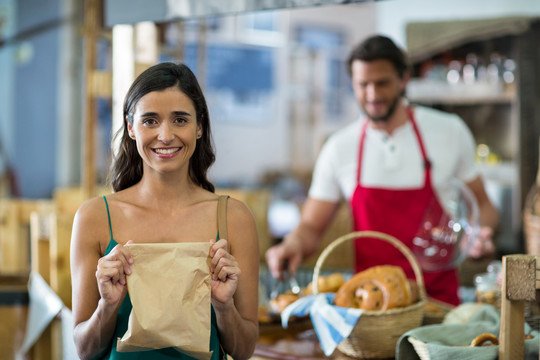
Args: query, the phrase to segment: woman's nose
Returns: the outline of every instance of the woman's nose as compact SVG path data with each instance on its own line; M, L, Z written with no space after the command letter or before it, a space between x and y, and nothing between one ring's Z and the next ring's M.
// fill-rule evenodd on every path
M160 127L159 129L158 140L164 143L169 143L173 140L174 136L173 132L170 126L167 122L164 122Z

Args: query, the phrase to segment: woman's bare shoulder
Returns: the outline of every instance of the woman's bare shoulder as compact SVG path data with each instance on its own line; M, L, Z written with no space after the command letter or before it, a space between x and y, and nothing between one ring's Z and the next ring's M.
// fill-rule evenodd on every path
M96 240L107 236L108 232L108 219L105 201L102 197L96 197L84 201L75 214L73 221L73 228L72 237L74 240L95 242Z
M241 238L252 237L256 240L256 232L257 234L255 219L253 214L247 205L243 201L233 198L229 198L227 209L227 221L229 225L230 230L229 235L232 236L242 234Z
M106 212L106 204L104 198L100 196L101 197L95 197L84 201L78 209L76 213L75 218L81 220L81 219L88 220L92 219Z
M229 197L227 207L228 213L235 217L246 218L251 218L254 216L253 215L246 203L238 199L231 197Z

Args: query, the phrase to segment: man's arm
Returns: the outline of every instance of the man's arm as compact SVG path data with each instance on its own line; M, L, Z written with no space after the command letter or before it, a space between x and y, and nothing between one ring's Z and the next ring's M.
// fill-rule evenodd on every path
M308 197L303 206L301 216L300 222L296 229L287 235L281 243L268 249L266 253L266 261L274 278L283 278L284 264L288 263L288 271L293 275L304 259L312 255L318 250L322 236L334 217L338 208L339 203L318 200Z
M499 222L499 215L497 210L490 200L485 189L481 176L477 176L476 178L466 184L473 193L477 201L479 210L479 220L480 228L479 235L473 243L469 251L469 257L475 258L479 258L495 253L495 248L492 239L493 234L497 227Z

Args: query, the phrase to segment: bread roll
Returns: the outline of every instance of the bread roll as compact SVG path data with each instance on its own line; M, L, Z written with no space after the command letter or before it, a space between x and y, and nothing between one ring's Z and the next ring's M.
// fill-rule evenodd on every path
M410 284L404 272L400 267L387 265L382 265L369 268L355 275L348 281L341 286L337 292L334 302L336 306L358 308L366 310L386 310L398 307L402 307L410 305L413 300Z
M275 298L270 300L269 304L272 311L276 313L281 313L286 307L294 302L300 298L300 296L292 293L284 293L279 295Z
M345 279L342 273L334 273L327 276L318 276L318 292L320 293L331 292L335 292L345 283ZM303 292L306 296L313 293L313 284L311 281L304 290Z

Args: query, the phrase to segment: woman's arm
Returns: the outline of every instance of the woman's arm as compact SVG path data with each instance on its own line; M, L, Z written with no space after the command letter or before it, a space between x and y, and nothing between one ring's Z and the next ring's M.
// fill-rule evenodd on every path
M74 338L78 353L81 359L90 359L102 354L108 347L112 340L116 323L117 313L127 291L125 275L130 273L129 263L130 259L129 253L119 244L107 257L103 257L99 239L109 239L108 227L104 204L102 198L96 198L88 201L80 208L75 216L72 233L70 255L71 259L72 297L74 321Z
M221 343L226 352L236 360L249 359L253 353L258 336L258 320L257 316L258 302L259 254L257 231L253 216L245 204L237 200L229 199L227 220L229 232L229 239L221 239L211 249L213 279L212 284L212 304L216 313L218 330ZM225 252L227 241L230 247L231 255Z

